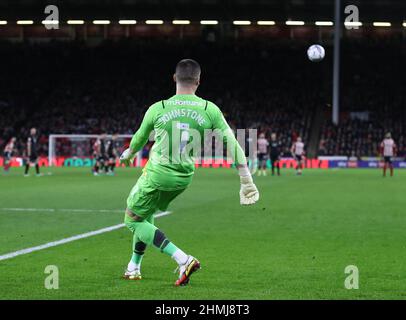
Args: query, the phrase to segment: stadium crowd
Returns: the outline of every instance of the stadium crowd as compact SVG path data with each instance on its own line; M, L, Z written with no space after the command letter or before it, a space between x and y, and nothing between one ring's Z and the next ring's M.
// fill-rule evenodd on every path
M173 95L174 87L171 77L174 67L180 58L191 57L200 62L202 69L201 85L198 94L218 104L233 128L257 128L269 137L271 132L276 132L287 152L295 138L301 135L306 145L309 141L313 117L317 107L331 102L331 56L327 56L325 62L316 64L307 60L304 54L307 44L274 44L262 41L219 43L191 42L168 39L164 41L133 41L105 42L97 46L87 46L80 42L68 42L0 44L0 52L3 72L9 76L0 78L0 146L4 146L11 135L18 137L18 149L23 150L25 137L31 127L38 127L40 134L40 154L46 155L48 151L48 134L53 133L109 133L132 134L140 122L147 107L156 101ZM366 121L345 119L338 127L332 125L326 120L321 130L319 149L319 154L333 155L338 154L361 156L375 154L385 131L391 130L401 152L405 154L405 129L403 125L405 97L401 93L404 87L404 75L396 74L394 65L403 65L403 51L384 64L376 65L374 61L387 53L370 49L358 43L348 47L343 62L342 108L344 112L369 110L372 120Z
M319 146L319 155L339 155L357 158L364 156L380 156L380 145L382 138L387 132L391 132L396 139L397 148L398 150L397 155L400 157L406 157L405 130L401 122L395 123L393 121L391 125L383 126L371 121L364 121L357 119L345 119L338 127L328 122L323 126Z
M3 61L10 60L2 66L9 77L1 79L0 106L3 115L1 119L0 146L9 136L25 137L30 127L36 126L41 133L40 152L47 155L47 141L49 133L71 133L98 134L103 132L129 134L134 132L148 106L156 101L173 95L174 85L171 78L174 67L180 58L193 57L201 63L203 71L201 88L198 93L219 105L233 128L248 128L257 127L266 133L277 132L280 139L289 144L295 136L301 135L307 140L310 121L310 109L319 90L302 82L302 77L293 73L298 63L281 67L288 48L282 47L275 51L260 45L249 49L243 44L231 44L218 48L205 44L190 46L184 43L168 41L162 54L162 43L105 43L96 47L88 47L81 43L19 44L2 44ZM302 86L304 90L290 90L293 82L297 88ZM19 145L22 150L24 141L19 139ZM284 76L286 72L293 76L289 79ZM220 50L222 55L212 54ZM286 94L278 94L282 89Z
M339 126L333 125L329 120L325 121L321 131L319 150L319 155L341 155L359 158L363 156L378 156L380 151L380 144L386 132L391 132L396 142L398 149L398 156L406 157L406 97L405 93L406 77L404 71L406 67L406 48L400 39L372 40L368 41L355 41L343 44L342 62L341 101L340 106L343 112Z

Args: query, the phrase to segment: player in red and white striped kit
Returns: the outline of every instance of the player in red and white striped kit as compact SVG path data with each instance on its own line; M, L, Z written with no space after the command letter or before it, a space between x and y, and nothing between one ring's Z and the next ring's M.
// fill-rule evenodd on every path
M258 151L257 155L258 161L258 176L262 175L261 174L261 172L263 176L266 176L266 163L269 157L269 149L268 151L269 144L268 140L266 138L264 133L260 133L257 143L258 145Z
M384 139L381 144L381 155L382 155L384 159L383 176L386 177L386 171L388 166L390 169L390 175L393 176L393 168L392 157L396 156L396 154L397 148L395 143L391 136L391 133L387 133Z
M302 174L303 164L303 157L305 153L304 148L304 144L302 141L301 137L299 136L296 141L297 142L294 142L291 148L291 152L293 156L296 160L297 161L297 165L296 170L298 175L300 175Z
M93 151L94 167L93 165L92 171L95 176L99 175L99 170L102 164L102 151L101 149L102 145L100 137L98 137L94 143L92 147Z
M7 173L8 173L10 166L11 159L13 151L14 151L14 147L16 140L15 136L14 138L13 136L6 145L4 151L3 160L4 158L4 172Z

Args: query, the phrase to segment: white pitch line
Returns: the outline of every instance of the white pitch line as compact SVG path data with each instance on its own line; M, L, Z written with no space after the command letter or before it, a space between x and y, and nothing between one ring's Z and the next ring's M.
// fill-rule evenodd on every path
M43 208L0 208L1 211L22 211L35 212L39 211L44 212L55 212L56 210L57 209Z
M59 240L46 243L38 246L27 248L13 252L2 255L0 255L0 261L16 257L17 256L26 254L41 250L48 248L53 247L75 241L104 233L113 231L121 228L126 225L123 223L93 231L77 235ZM171 214L171 211L165 211L155 215L155 218L157 218Z

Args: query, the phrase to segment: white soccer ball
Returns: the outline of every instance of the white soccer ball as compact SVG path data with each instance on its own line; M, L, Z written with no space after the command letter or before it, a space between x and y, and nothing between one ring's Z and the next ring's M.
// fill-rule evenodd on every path
M320 45L315 44L315 45L310 46L307 51L308 58L313 62L317 62L322 60L324 58L325 54L325 49Z

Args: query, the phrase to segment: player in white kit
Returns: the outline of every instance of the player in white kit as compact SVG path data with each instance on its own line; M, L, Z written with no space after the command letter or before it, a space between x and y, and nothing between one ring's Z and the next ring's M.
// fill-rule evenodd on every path
M396 148L397 148L395 143L391 136L391 133L387 133L384 139L381 144L381 153L384 159L383 176L386 177L386 171L388 166L390 169L390 176L393 176L393 166L392 159L396 154Z
M269 157L268 154L269 154L268 150L269 144L268 140L265 138L265 134L261 133L257 141L258 147L257 158L258 156L258 176L262 175L264 176L268 175L266 173L266 163Z
M4 167L4 173L8 173L11 164L11 160L12 154L14 150L14 146L16 141L16 137L12 137L7 144L4 149L3 155Z
M301 137L299 136L296 141L297 142L294 142L291 148L291 152L293 157L295 158L297 162L296 171L298 175L301 175L302 174L303 164L303 157L305 153L304 150L304 144L302 141Z

